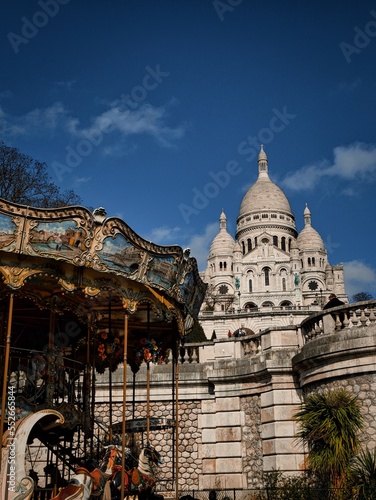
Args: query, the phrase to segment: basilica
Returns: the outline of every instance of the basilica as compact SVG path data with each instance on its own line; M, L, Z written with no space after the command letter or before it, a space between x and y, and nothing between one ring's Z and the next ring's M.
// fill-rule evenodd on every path
M258 179L247 191L241 202L236 224L235 240L227 230L227 220L224 210L220 216L218 233L212 241L207 261L207 268L200 276L208 285L206 296L201 309L200 320L208 339L215 333L215 338L248 333L256 333L261 329L266 327L300 323L310 313L321 310L330 293L335 293L342 301L347 302L344 284L343 265L330 265L323 239L312 224L312 215L307 205L304 210L304 228L298 233L289 201L283 191L270 179L267 156L262 145L258 158Z

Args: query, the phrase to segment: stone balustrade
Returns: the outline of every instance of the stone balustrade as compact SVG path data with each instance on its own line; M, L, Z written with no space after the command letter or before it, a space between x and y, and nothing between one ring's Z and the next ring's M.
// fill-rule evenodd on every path
M304 344L319 336L331 334L337 331L361 326L365 327L376 323L376 300L369 300L345 305L322 311L312 315L301 323L301 330Z
M255 356L272 347L296 346L298 345L295 325L271 329L267 329L256 334L212 340L201 343L186 343L180 349L179 364L196 364L209 362L223 359L236 359L249 358ZM172 361L166 357L165 362L168 364Z

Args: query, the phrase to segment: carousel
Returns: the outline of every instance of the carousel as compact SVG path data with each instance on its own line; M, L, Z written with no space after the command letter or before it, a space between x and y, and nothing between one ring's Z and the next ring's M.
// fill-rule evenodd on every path
M103 208L90 211L82 207L69 207L57 209L39 209L13 204L0 199L0 273L1 371L2 383L0 428L2 447L0 486L2 499L70 499L83 498L122 499L131 495L147 498L156 497L153 465L163 461L157 444L150 441L151 429L163 426L173 429L174 467L174 485L178 493L178 458L176 453L178 437L178 354L182 339L194 325L205 293L205 286L199 276L195 259L179 246L160 246L142 239L121 219L107 216ZM161 423L150 414L150 365L165 365L169 363L172 372L173 413ZM146 419L128 418L135 415L135 385L126 372L136 374L142 367L146 380ZM109 420L105 426L96 416L96 376L107 376ZM122 377L121 419L113 423L112 410L112 376ZM135 458L134 437L137 432L143 435L143 445ZM41 469L45 476L41 487ZM31 453L37 447L43 451Z

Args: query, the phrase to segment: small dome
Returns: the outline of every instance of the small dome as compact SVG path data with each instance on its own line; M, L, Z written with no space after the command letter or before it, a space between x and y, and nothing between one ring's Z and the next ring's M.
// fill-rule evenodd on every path
M300 233L297 240L297 243L299 250L325 250L324 244L322 239L318 232L311 226L306 226Z
M227 231L227 219L223 210L220 217L220 230L213 240L210 248L209 257L224 255L231 257L234 249L235 241Z
M304 216L305 226L298 236L297 241L297 245L300 251L305 250L316 250L325 251L325 247L322 239L318 232L312 227L311 222L311 213L307 205L306 206L304 212Z

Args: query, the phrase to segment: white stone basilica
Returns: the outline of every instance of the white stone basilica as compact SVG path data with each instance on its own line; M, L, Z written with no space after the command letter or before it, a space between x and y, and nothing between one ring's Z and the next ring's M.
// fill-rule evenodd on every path
M261 329L299 323L312 312L321 310L328 299L329 294L334 292L344 302L348 302L344 287L343 264L333 266L329 264L326 250L322 238L311 224L311 213L307 205L304 211L304 228L298 233L288 199L281 189L269 178L267 156L262 145L258 158L258 179L247 191L241 203L236 228L235 240L227 231L227 220L224 211L220 217L220 230L212 241L205 271L200 276L209 285L199 319L207 337L223 338L231 334L258 333Z

